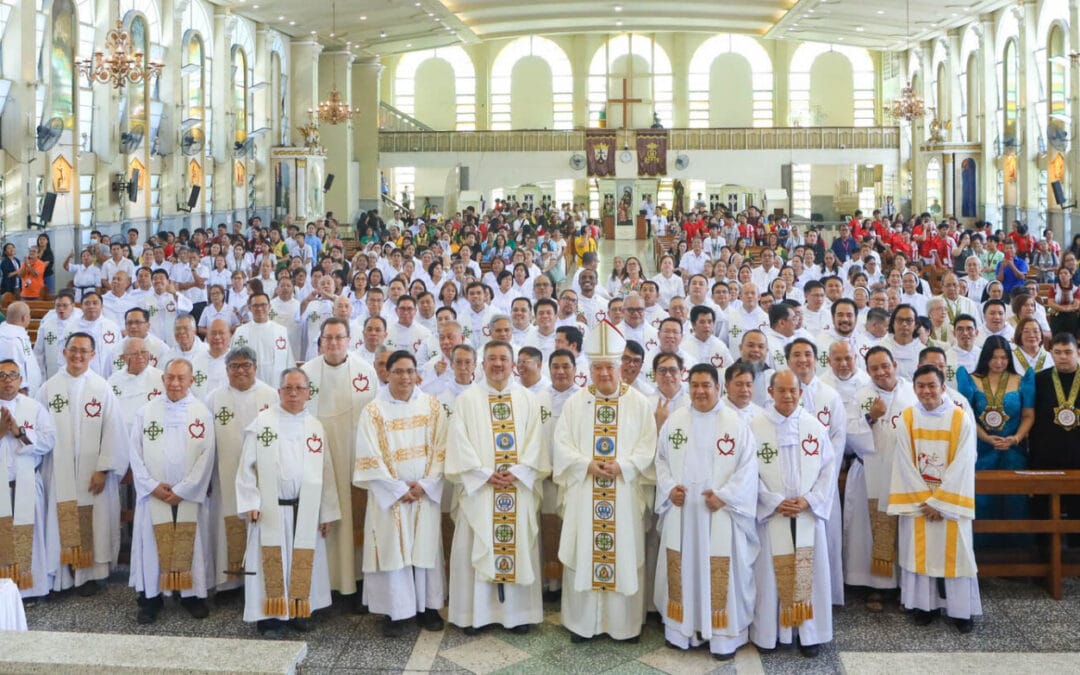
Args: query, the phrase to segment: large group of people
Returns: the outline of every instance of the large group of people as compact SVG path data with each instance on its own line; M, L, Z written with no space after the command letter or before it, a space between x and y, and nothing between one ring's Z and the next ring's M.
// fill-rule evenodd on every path
M356 244L339 240L335 222L246 224L108 241L99 234L62 264L74 277L29 341L30 307L14 299L0 328L0 459L8 471L7 497L0 496L0 576L13 579L28 599L68 590L93 596L118 564L124 478L130 468L133 488L129 584L137 594L137 621L152 624L173 595L192 617L207 617L211 593L244 593L244 618L270 637L310 629L309 616L335 601L384 616L383 635L400 636L408 620L439 631L446 620L472 634L493 624L520 633L543 621L543 601L558 599L570 639L637 641L649 611L660 613L667 645L680 650L704 645L719 660L751 641L762 652L793 643L808 657L832 639L832 607L844 604L845 587L862 587L871 612L896 599L923 626L942 610L965 633L981 613L974 548L999 542L974 538L973 519L1010 517L1041 507L1022 498L975 496L976 469L1080 468L1067 450L1079 437L1076 322L1051 334L1049 322L1080 307L1067 263L1050 298L1028 273L1048 244L1026 241L1018 228L998 246L986 223L967 231L952 219L938 226L928 216L855 218L829 246L822 234L755 211L651 209L657 233L680 232L682 240L649 277L639 258L616 259L601 277L593 223L574 205L530 210L499 201L490 212L433 218L363 214ZM1062 509L1075 518L1080 507L1065 499Z

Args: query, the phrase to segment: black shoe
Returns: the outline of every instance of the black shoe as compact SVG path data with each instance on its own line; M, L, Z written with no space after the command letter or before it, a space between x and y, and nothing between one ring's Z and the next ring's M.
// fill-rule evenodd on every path
M147 598L144 593L139 593L137 599L139 609L136 618L137 623L141 625L147 625L155 623L163 604L162 597L159 595L153 598Z
M194 597L180 598L180 604L188 613L192 618L199 619L206 619L209 615L209 609L205 599Z
M369 609L362 601L362 593L359 591L351 596L343 596L350 602L353 613L360 615L365 615L369 614Z
M389 616L385 616L382 625L382 636L390 638L397 638L404 634L404 621L397 621L391 620Z
M801 645L800 643L799 649L800 653L803 657L812 658L818 656L820 649L820 645Z
M472 637L477 635L480 631L480 628L473 626L467 626L462 628L464 635Z
M521 635L529 633L531 626L528 624L523 624L514 627L510 629L513 633Z
M777 648L775 646L772 648L765 648L754 644L755 649L761 654L770 654L776 652Z
M914 610L913 615L913 620L916 626L927 626L933 621L937 613L936 611Z
M665 639L665 646L670 649L681 651L683 651L682 648L668 640Z
M575 644L579 644L591 641L593 638L582 636L571 631L570 634L571 642Z
M90 580L79 586L74 590L79 597L91 597L97 595L100 590L100 586L96 580Z
M439 614L437 610L429 608L417 615L417 623L425 630L436 632L444 629L445 624L442 618Z
M735 656L735 652L729 652L731 653L716 654L712 654L713 659L719 661L729 661L733 660Z
M969 619L953 619L954 623L958 631L962 634L966 634L971 633L974 627L973 619L967 618Z
M271 639L283 639L286 637L285 624L281 619L266 619L257 621L256 625L259 635Z
M544 590L542 594L542 599L544 603L559 602L561 601L561 589L559 590Z
M312 629L310 620L306 618L296 618L288 621L286 626L300 633L309 633Z

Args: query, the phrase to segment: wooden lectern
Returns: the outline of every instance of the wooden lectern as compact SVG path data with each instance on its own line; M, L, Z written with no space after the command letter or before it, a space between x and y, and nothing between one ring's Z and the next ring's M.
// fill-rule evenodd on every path
M636 239L641 240L647 239L648 225L646 216L638 214L635 221L636 227Z
M615 236L615 220L614 216L607 215L602 218L602 232L604 239L614 240Z

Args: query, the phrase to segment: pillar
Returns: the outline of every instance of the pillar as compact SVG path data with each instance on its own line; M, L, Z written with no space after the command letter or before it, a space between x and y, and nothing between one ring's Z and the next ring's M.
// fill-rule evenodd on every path
M991 14L980 15L981 28L980 57L982 88L979 108L981 115L979 125L983 150L978 175L983 203L982 211L985 219L997 227L1001 225L1002 214L998 207L999 198L997 186L998 152L995 142L999 125L995 123L998 107L997 103L998 99L994 37L994 20Z
M292 127L290 131L292 144L298 146L304 146L304 139L296 129L311 120L310 110L315 109L319 101L319 57L323 47L315 41L303 41L291 43L291 70L289 83L290 89Z
M349 216L350 222L354 222L360 211L378 209L380 192L379 141L379 119L382 65L378 56L363 56L356 59L352 65L352 100L358 111L354 117L352 126L353 155L358 163L358 179L357 184L358 212L348 214L342 213L341 217Z
M326 211L332 211L338 219L347 222L356 210L358 187L355 177L351 174L354 156L353 129L354 120L350 119L339 124L319 123L320 143L326 150L326 175L334 174L335 178L332 188L326 195L325 205ZM352 94L352 62L354 57L350 51L336 51L322 54L318 80L319 100L326 100L336 86L344 103L350 103L355 100Z
M1026 223L1036 231L1040 229L1039 186L1039 168L1037 164L1039 131L1036 102L1039 98L1039 65L1034 55L1037 45L1037 6L1035 0L1025 0L1024 4L1011 10L1018 13L1019 33L1018 47L1019 61L1019 79L1020 85L1018 119L1020 142L1017 152L1018 184L1016 218Z

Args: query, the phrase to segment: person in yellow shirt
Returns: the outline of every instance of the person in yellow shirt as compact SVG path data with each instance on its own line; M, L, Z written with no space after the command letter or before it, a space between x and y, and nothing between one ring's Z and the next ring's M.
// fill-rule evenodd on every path
M573 243L577 266L580 267L583 263L583 257L586 252L597 252L597 243L596 239L592 237L588 225L582 227L577 236L574 237Z

